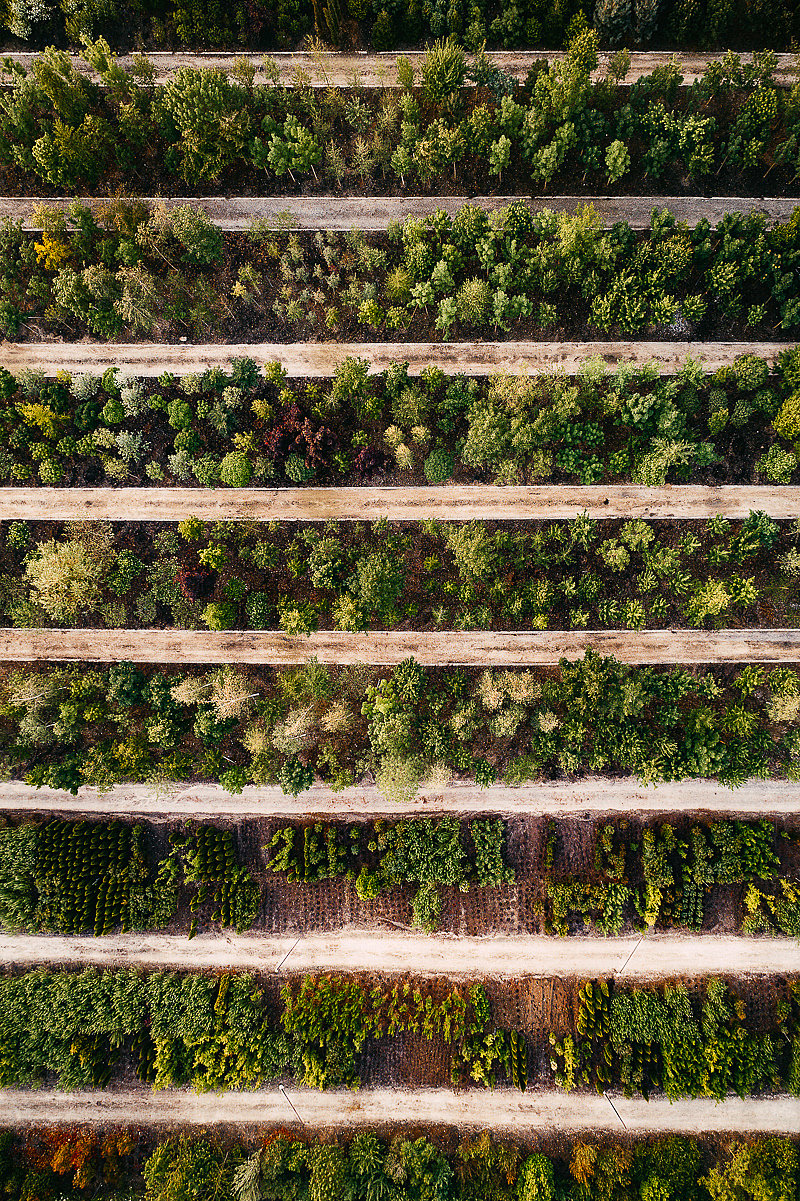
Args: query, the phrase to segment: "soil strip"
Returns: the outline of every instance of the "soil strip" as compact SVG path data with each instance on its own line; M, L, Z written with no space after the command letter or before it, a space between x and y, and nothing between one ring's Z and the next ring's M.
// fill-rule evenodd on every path
M526 935L471 937L352 929L342 933L276 937L259 934L234 935L226 933L200 934L190 941L184 935L156 934L111 934L100 937L0 935L0 958L6 966L30 967L40 964L82 965L103 968L133 967L274 972L284 965L289 972L353 972L470 978L485 974L497 977L597 977L615 975L633 979L666 979L696 975L800 973L800 940L785 938L752 938L711 934L645 936L639 947L639 935L603 938Z
M215 225L226 231L246 231L255 219L265 219L280 229L345 231L355 228L364 231L385 231L392 220L427 216L434 209L443 210L452 218L466 203L491 211L522 199L514 196L492 195L488 196L397 197L147 197L142 199L151 209L160 204L170 208L186 204L205 213ZM572 213L581 205L593 204L605 228L624 220L635 230L649 229L653 208L670 211L676 219L694 225L705 218L714 226L728 214L764 213L769 224L788 221L798 203L797 199L675 196L539 196L529 203L532 210L538 212L543 208ZM73 200L59 197L25 198L1 197L0 217L22 221L23 230L40 232L42 225L31 220L34 208L41 204L66 212ZM111 198L91 198L81 201L97 213L111 204Z
M203 520L328 522L335 521L371 521L383 518L393 522L412 522L432 518L445 521L494 520L503 521L568 520L585 511L594 519L705 520L718 515L733 520L744 519L753 511L761 511L780 521L800 517L800 486L711 486L561 485L543 486L460 485L399 487L203 488L170 487L66 488L40 487L0 488L0 520L40 520L181 521L193 516Z
M279 360L289 376L299 378L329 378L348 356L368 359L372 373L382 372L395 362L408 362L410 375L418 376L429 364L448 372L483 378L500 372L542 374L560 370L573 375L588 358L600 358L613 368L623 361L636 367L655 362L662 376L680 373L688 356L700 363L705 372L715 372L745 354L757 355L772 365L791 342L653 342L649 341L553 342L514 341L502 342L469 341L445 343L384 342L352 343L335 342L203 344L55 342L0 343L0 364L17 376L23 370L41 371L51 377L61 370L102 375L109 367L143 378L156 378L167 372L175 375L200 374L214 366L229 370L234 359L250 358L260 366Z
M265 57L277 64L281 84L291 87L296 70L308 74L313 87L399 87L396 65L399 56L395 51L381 54L324 52L320 54L304 53L245 54L204 52L196 53L151 52L145 56L155 67L155 83L167 82L181 67L216 68L230 73L237 62L247 61L256 68L256 83L268 82L262 66ZM632 52L630 69L623 83L624 87L677 58L680 63L685 85L691 84L704 73L709 62L722 59L724 54L678 53L671 51ZM524 51L489 51L486 56L491 63L522 81L537 61L555 62L564 58L564 52L545 50ZM776 54L777 66L774 78L777 86L790 87L795 83L794 56L790 53ZM29 52L14 52L5 56L29 70L38 54ZM605 77L611 53L607 51L600 56L598 69L592 74L595 81ZM424 51L403 51L402 55L418 70ZM72 55L76 69L90 76L95 74L83 59ZM122 67L131 68L136 56L120 55L118 61ZM753 54L741 53L742 64L752 64Z
M556 666L562 658L580 659L588 649L634 665L655 664L800 663L800 629L585 631L481 631L461 632L371 631L364 633L321 631L297 638L274 630L213 632L179 629L4 629L0 629L0 661L109 662L127 661L160 664L223 664L236 663L290 665L305 663L313 656L323 663L343 665L367 662L376 666L395 665L410 657L425 666L508 667Z
M517 1134L597 1131L621 1133L621 1122L631 1133L739 1134L743 1135L800 1133L800 1100L791 1096L729 1097L723 1102L702 1098L671 1102L665 1097L626 1099L614 1092L612 1106L605 1095L569 1094L554 1091L525 1093L503 1088L491 1090L473 1089L456 1094L448 1089L385 1089L317 1091L292 1087L286 1091L305 1125L348 1129L382 1125L450 1125L465 1129L489 1129ZM7 1089L0 1092L0 1124L8 1126L88 1123L93 1125L202 1126L227 1123L261 1127L271 1125L301 1127L278 1088L246 1092L196 1094L188 1090L152 1091L143 1087L110 1091L63 1092L51 1089Z
M284 794L278 786L246 786L242 793L232 794L217 784L169 781L158 784L123 783L102 791L83 785L76 795L46 787L35 789L21 780L0 783L0 812L159 818L190 817L195 819L242 818L346 818L352 816L364 820L446 814L525 816L583 816L637 812L641 814L701 814L768 817L800 813L800 782L751 780L735 790L705 778L643 786L633 780L591 776L575 781L548 781L517 786L498 784L482 788L466 780L435 788L423 786L409 803L389 801L372 785L356 785L335 791L319 782L296 797Z

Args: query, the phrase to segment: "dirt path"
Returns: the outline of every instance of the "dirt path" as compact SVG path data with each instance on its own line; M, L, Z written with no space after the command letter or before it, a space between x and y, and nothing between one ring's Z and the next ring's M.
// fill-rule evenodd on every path
M486 376L501 372L537 374L560 370L573 374L587 358L602 357L612 368L624 361L637 366L656 361L663 376L678 373L689 356L701 363L705 371L712 372L731 364L738 355L754 353L772 363L788 343L746 342L497 342L410 343L400 341L366 343L196 344L58 342L0 343L0 363L15 375L24 369L40 370L50 376L63 369L71 372L100 374L112 367L140 377L157 377L167 371L177 375L200 373L216 365L228 370L234 358L249 357L261 365L278 359L291 377L330 377L338 365L351 355L369 359L372 372L380 372L396 361L408 361L410 375L419 375L427 365L472 376Z
M553 666L563 658L580 659L588 648L632 664L800 663L800 629L590 631L458 632L377 631L362 633L319 631L307 637L293 637L278 631L247 631L75 629L4 629L0 629L0 661L24 662L47 661L170 663L178 664L253 663L288 665L306 662L312 655L322 663L395 665L412 656L422 665L499 666Z
M775 1134L800 1132L800 1100L788 1096L745 1098L730 1097L721 1103L706 1099L670 1102L664 1097L628 1100L612 1092L613 1106L605 1095L570 1095L558 1092L521 1093L507 1089L473 1090L456 1094L448 1090L373 1090L320 1092L292 1087L286 1090L304 1125L347 1128L383 1125L450 1125L466 1129L489 1129L517 1134L592 1131L605 1132L711 1134ZM254 1126L300 1126L288 1103L277 1088L224 1094L196 1094L184 1089L154 1092L140 1088L105 1092L94 1091L67 1093L50 1089L0 1091L0 1125L19 1126L36 1123L174 1126L207 1126L226 1122Z
M485 209L497 209L521 197L492 195L488 196L401 197L198 197L144 198L148 205L164 204L169 208L179 205L189 205L206 213L215 225L226 231L248 230L254 219L268 219L283 228L287 225L300 230L348 230L354 227L366 231L385 231L390 221L429 214L434 208L443 210L452 216L467 202ZM529 204L537 212L543 207L560 212L573 212L580 205L591 203L599 213L606 228L623 219L635 229L649 229L652 208L667 209L678 219L693 225L704 218L714 225L729 213L764 212L770 224L788 220L798 203L797 199L724 197L638 196L553 196L542 194ZM66 198L31 198L1 197L0 217L21 220L25 230L38 231L43 227L31 221L32 210L39 204L66 210L73 200ZM83 202L95 211L109 204L108 198L84 198Z
M299 53L275 53L267 56L277 64L282 84L289 85L297 68L310 74L312 85L318 87L343 87L355 85L374 87L397 87L396 53L370 54L329 52L319 55ZM260 54L181 53L153 52L146 56L155 65L155 82L165 82L182 66L214 68L230 71L236 62L245 59L256 68L256 81L262 83L266 80L262 67L264 56ZM676 57L681 64L685 83L690 85L704 71L709 61L724 56L689 53L675 55L671 52L639 52L631 54L631 67L624 84L629 84ZM542 50L489 52L487 56L491 62L521 79L526 77L532 65L538 60L556 61L564 57L563 52ZM778 65L775 77L777 85L789 87L794 83L793 56L788 53L777 54ZM36 55L28 52L15 52L6 56L29 69ZM603 53L594 79L604 77L610 53ZM423 51L404 51L402 55L418 67ZM93 74L83 60L74 59L76 67L87 74ZM131 55L121 55L118 61L127 68L134 62ZM752 62L752 54L744 53L740 56L743 62Z
M558 484L547 486L512 486L468 485L399 487L210 488L195 487L107 488L0 487L0 520L40 520L181 521L192 515L206 520L283 521L372 521L379 518L403 522L434 518L451 521L482 520L566 520L586 511L592 518L705 519L719 514L730 519L743 519L754 509L783 520L800 517L800 486L676 486L652 487L631 485L575 486Z
M0 812L80 814L167 819L181 816L209 819L273 816L296 819L310 817L339 818L351 815L362 819L454 813L467 815L494 814L513 816L568 816L627 813L634 810L640 813L778 816L800 812L800 783L753 780L734 790L704 778L644 787L631 780L588 777L579 781L550 781L513 787L498 784L484 789L464 780L441 789L422 788L410 803L389 802L372 786L352 786L336 792L319 783L297 797L286 796L279 787L247 786L241 794L232 794L215 784L168 783L159 788L146 784L121 784L101 793L94 787L81 787L77 796L49 788L34 789L20 780L0 783Z
M187 970L233 969L268 972L281 968L290 973L343 971L469 978L484 974L494 977L589 977L615 975L641 979L666 979L691 975L800 973L800 940L738 937L711 934L646 936L565 938L531 935L473 937L346 929L340 933L274 937L262 935L200 934L190 941L184 935L134 934L87 937L0 935L0 962L27 967L39 964L82 965L106 968L135 966Z

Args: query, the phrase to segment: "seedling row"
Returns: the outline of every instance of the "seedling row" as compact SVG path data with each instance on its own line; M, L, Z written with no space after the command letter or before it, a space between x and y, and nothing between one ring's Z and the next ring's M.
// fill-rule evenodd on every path
M18 62L4 61L0 126L5 192L35 196L43 191L115 193L123 183L129 193L194 190L295 193L299 186L319 194L335 189L358 194L422 189L425 193L551 190L558 192L649 191L685 192L687 175L695 192L708 184L718 193L764 194L767 176L773 194L797 194L798 151L796 98L775 82L776 56L763 51L745 66L734 53L714 62L686 89L677 59L621 88L630 66L629 52L613 55L605 79L591 82L598 63L598 35L586 29L571 41L564 60L535 63L524 83L482 58L469 66L461 48L440 42L421 58L418 77L408 58L397 62L401 89L293 87L281 86L277 65L266 63L268 83L255 82L255 64L240 58L232 69L180 67L166 84L153 83L154 66L141 57L126 71L101 39L82 52L101 82L90 80L67 55L50 48L28 70Z
M268 818L224 831L208 824L163 827L114 821L20 821L0 831L0 925L11 932L107 935L112 931L187 930L190 938L206 928L260 929L271 933L338 929L345 910L356 924L396 922L432 933L438 929L475 935L504 931L566 935L595 931L614 936L632 929L648 932L677 929L792 935L800 933L800 858L795 825L765 821L670 822L608 821L590 826L568 821L475 819L468 822L451 817L342 824L321 821L280 826Z
M61 373L51 382L35 371L0 374L0 427L9 437L0 454L0 479L11 484L259 486L479 483L512 484L632 482L656 487L668 482L790 484L795 475L800 422L798 353L787 347L775 367L754 355L740 355L728 366L708 374L690 360L671 377L661 377L656 367L622 365L612 372L602 360L586 358L576 375L500 375L486 382L429 366L415 379L401 357L385 371L370 375L368 359L347 358L329 381L290 380L278 362L267 364L262 374L251 359L236 360L231 368L143 381L111 368L102 375Z

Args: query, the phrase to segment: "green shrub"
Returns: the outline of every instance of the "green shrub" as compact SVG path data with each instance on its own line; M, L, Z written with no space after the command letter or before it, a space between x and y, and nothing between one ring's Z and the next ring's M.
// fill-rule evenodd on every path
M423 468L426 480L431 484L440 484L452 477L454 469L454 462L452 456L443 448L435 448L424 460Z
M252 477L252 465L247 455L241 451L231 451L224 456L219 466L219 477L222 483L230 487L238 488L247 487Z

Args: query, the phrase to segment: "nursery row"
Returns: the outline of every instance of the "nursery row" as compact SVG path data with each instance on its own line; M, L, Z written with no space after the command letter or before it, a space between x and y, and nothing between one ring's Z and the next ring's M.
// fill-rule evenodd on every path
M204 213L187 206L149 211L133 202L118 201L100 226L88 207L75 202L70 220L61 210L40 211L44 231L39 241L8 220L0 228L0 331L7 336L39 340L54 333L75 339L88 332L104 340L143 334L167 342L186 335L200 340L277 341L331 336L425 341L502 332L516 337L641 335L648 331L662 339L772 337L775 329L791 330L800 320L800 209L789 222L768 228L762 214L731 214L713 228L704 220L691 229L665 212L653 212L650 230L638 234L623 221L606 231L591 205L574 214L534 213L521 201L491 213L467 203L453 219L441 212L392 224L386 234L285 234L254 227L250 234L222 234Z
M634 368L623 361L612 373L602 360L586 359L577 375L508 376L478 382L431 367L413 380L402 360L374 376L366 359L347 358L328 381L289 381L278 363L267 364L262 377L253 360L237 360L230 374L214 368L202 374L145 381L108 371L102 376L60 374L55 381L29 371L16 379L0 367L0 429L8 439L0 451L0 481L49 485L172 484L239 487L268 484L363 484L367 482L528 484L536 482L627 482L657 486L669 482L790 484L799 465L795 444L800 438L800 351L787 347L773 373L766 362L748 354L710 375L689 361L673 378L662 377L655 367Z
M106 934L116 929L141 931L177 925L192 934L214 922L241 931L261 922L262 885L273 911L269 916L273 929L294 929L292 890L273 892L275 876L323 896L342 881L351 884L367 921L374 910L373 901L390 892L390 912L409 912L412 925L429 933L446 923L443 889L503 889L516 883L525 886L527 912L521 925L563 936L594 927L609 935L626 929L701 929L709 906L714 924L749 933L800 934L800 840L784 828L777 833L772 823L723 820L707 824L650 823L634 831L626 821L599 826L590 833L567 823L541 822L513 831L513 851L507 850L508 824L498 818L466 821L450 817L345 825L317 822L276 827L266 818L257 827L264 842L249 871L239 863L233 834L204 825L170 832L167 854L161 852L158 828L109 821L22 823L0 830L0 925L10 931ZM483 910L482 932L491 933L494 909ZM407 887L408 897L397 896L398 885Z
M703 524L594 521L584 514L569 522L503 524L426 522L400 525L329 522L323 527L290 523L203 522L193 517L178 524L77 522L0 524L0 617L15 627L77 626L280 629L297 637L324 628L355 632L372 628L543 629L623 627L628 629L749 623L786 628L797 624L800 522L780 524L755 511L742 524L716 517Z
M115 1066L131 1065L139 1079L157 1088L191 1085L199 1091L259 1087L284 1075L314 1088L358 1087L365 1049L374 1041L413 1033L446 1049L453 1083L472 1081L492 1087L498 1071L524 1090L527 1082L525 1036L494 1028L487 994L480 983L461 990L444 982L393 985L340 976L304 976L279 988L271 978L262 989L252 975L228 973L215 977L193 974L154 973L147 976L133 970L73 974L42 970L0 979L0 1086L35 1084L55 1075L59 1088L105 1087L113 1078Z
M260 907L261 889L248 870L238 863L233 835L204 824L187 833L176 831L170 837L170 850L161 856L156 852L154 829L120 823L53 820L45 825L27 823L0 830L0 925L11 930L105 934L114 929L141 930L164 927L174 919L182 900L191 912L190 937L196 933L200 920L233 927L239 933L253 925Z
M454 0L429 4L417 0L401 5L395 0L280 0L274 5L262 0L239 0L226 6L221 0L169 0L156 9L139 1L122 5L120 0L61 0L51 8L40 0L9 0L2 21L11 37L39 47L53 43L80 46L84 40L102 34L125 46L211 48L294 49L302 39L315 35L329 45L342 49L366 47L380 52L445 36L478 53L486 43L493 48L561 47L572 34L592 23L604 46L635 45L646 47L761 47L788 48L800 31L796 7L788 0L700 0L650 0L636 5L605 0L596 5L588 0L559 0L553 5L540 0Z
M423 779L443 784L459 772L486 787L500 777L509 783L584 772L620 771L650 782L705 776L735 786L754 776L798 777L800 766L800 675L788 667L703 670L637 668L587 652L585 659L538 671L423 669L409 659L391 672L360 665L332 669L312 661L296 669L141 670L123 662L107 669L45 666L4 672L1 742L5 776L75 792L82 783L106 788L119 781L214 780L236 793L249 783L278 784L294 796L310 787L316 774L336 789L374 773L378 788L388 799L411 800Z
M255 877L240 862L233 833L205 825L169 833L169 852L161 854L157 826L130 826L115 821L23 823L0 830L0 925L10 931L106 934L115 929L141 931L170 925L180 910L182 924L189 922L189 937L210 922L232 927L239 933L256 923L262 896L260 884L276 873L303 883L346 876L354 880L358 896L367 901L398 884L416 883L420 885L413 907L414 924L432 932L441 911L439 885L457 885L462 892L474 886L498 886L515 878L503 859L505 827L501 820L475 820L463 826L455 817L437 821L403 821L374 828L354 826L344 840L333 826L311 825L299 831L283 827L264 845L265 861L259 860ZM380 847L380 862L372 866L367 844L374 838Z
M719 821L708 824L653 823L633 831L625 820L596 827L590 846L569 823L546 822L545 829L521 835L525 848L508 857L503 847L507 832L502 822L471 822L469 840L476 852L474 863L468 857L458 819L448 816L435 822L416 820L344 828L333 823L282 826L267 844L269 870L306 885L341 879L353 880L359 897L371 900L398 883L419 882L412 910L415 924L431 932L439 921L442 909L441 886L456 886L465 892L474 879L480 886L533 881L537 894L532 906L546 931L563 936L592 927L614 936L630 924L642 930L702 927L709 895L720 886L746 885L735 897L744 916L740 923L745 933L800 934L800 889L797 882L799 841L783 830L778 839L772 822ZM719 894L713 911L720 917ZM506 857L513 860L517 868L506 867ZM575 861L589 861L578 871Z
M800 984L765 980L740 993L717 977L690 989L681 983L629 989L612 980L573 982L564 991L573 1000L553 1023L527 995L523 1031L497 1029L487 992L481 983L458 989L445 981L388 983L345 976L302 976L283 985L234 972L216 976L118 971L71 973L41 969L0 980L0 1085L37 1084L55 1076L59 1088L104 1087L128 1064L141 1080L157 1088L191 1085L199 1091L238 1087L255 1088L284 1075L314 1088L358 1087L368 1067L375 1082L387 1073L374 1058L390 1051L383 1040L403 1035L433 1044L425 1083L434 1083L445 1051L453 1084L472 1082L492 1087L499 1077L524 1090L528 1083L528 1058L536 1052L536 1086L554 1081L568 1092L580 1087L621 1087L627 1095L663 1090L669 1098L747 1096L767 1089L800 1093ZM489 986L499 1005L505 1004L505 984ZM546 1052L549 1028L550 1073L537 1059Z
M486 1131L457 1140L398 1133L380 1138L372 1132L322 1137L307 1131L265 1131L256 1144L202 1137L171 1137L152 1144L140 1128L102 1133L83 1128L56 1128L4 1133L0 1138L0 1184L10 1201L25 1201L33 1195L48 1201L58 1197L89 1201L99 1188L107 1201L175 1201L190 1194L199 1201L216 1201L233 1195L243 1201L294 1201L302 1196L321 1201L370 1201L391 1196L392 1201L519 1201L627 1201L659 1195L667 1201L717 1201L732 1198L793 1198L800 1175L796 1143L788 1138L773 1138L711 1146L678 1136L627 1143L568 1143L552 1155L500 1139Z
M655 180L679 194L710 182L717 194L764 194L766 177L773 194L796 193L800 162L800 83L791 91L774 85L775 55L762 51L751 67L732 54L712 63L692 86L684 90L677 60L620 89L631 60L625 51L613 58L606 80L590 81L598 62L596 33L584 32L572 41L565 60L538 63L522 85L483 58L469 66L462 50L448 42L437 43L421 60L418 80L408 58L398 63L402 90L287 88L279 85L275 63L268 84L254 84L254 65L241 60L230 78L222 69L181 67L166 84L154 84L151 65L142 58L126 71L102 40L83 51L102 83L91 82L65 53L48 49L27 73L22 64L5 60L5 89L0 95L0 158L5 192L39 195L43 187L70 192L99 188L101 193L181 191L182 185L215 191L296 192L298 183L321 194L333 187L359 193L406 188L482 193L497 187L525 192L554 184L555 191L651 191ZM469 80L483 85L465 93Z

